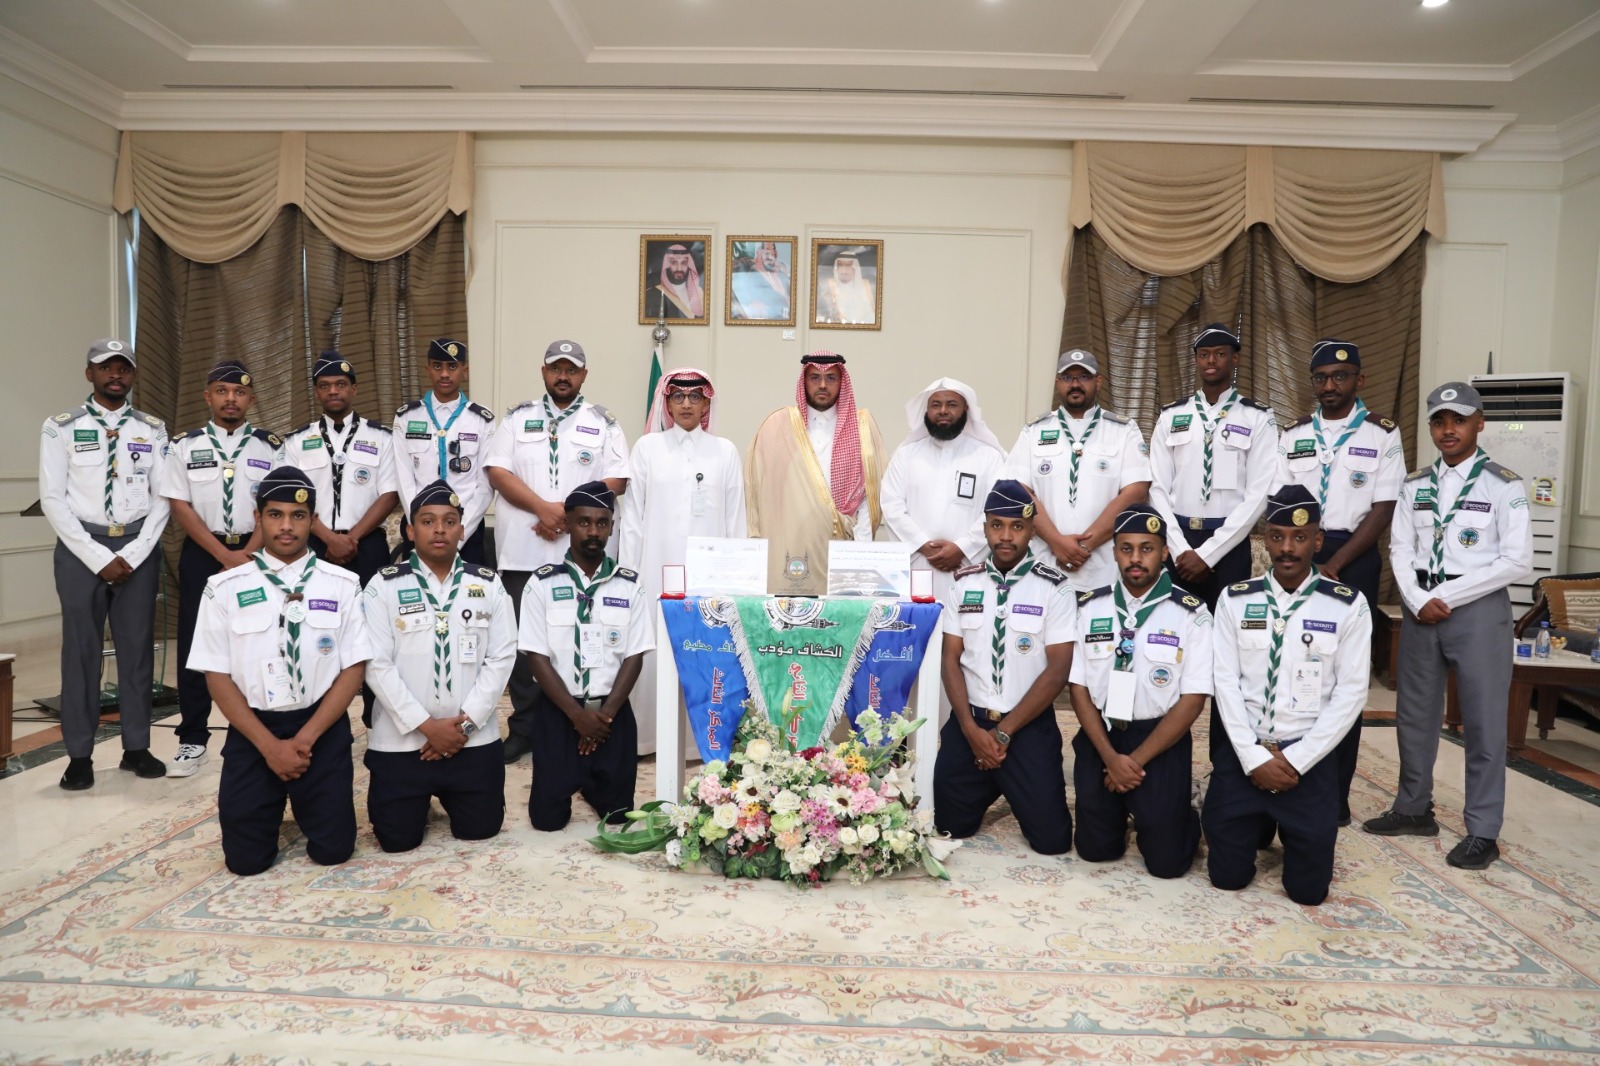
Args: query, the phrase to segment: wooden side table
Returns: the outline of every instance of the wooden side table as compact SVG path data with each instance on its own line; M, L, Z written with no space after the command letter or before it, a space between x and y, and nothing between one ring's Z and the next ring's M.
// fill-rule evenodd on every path
M1526 746L1529 711L1537 702L1537 725L1541 739L1546 739L1554 726L1560 691L1570 687L1600 687L1600 664L1593 663L1588 656L1563 650L1553 651L1548 659L1515 657L1513 648L1513 674L1507 704L1508 727L1507 744L1509 755L1519 756ZM1447 691L1446 726L1454 731L1461 729L1460 707L1455 677L1452 671Z

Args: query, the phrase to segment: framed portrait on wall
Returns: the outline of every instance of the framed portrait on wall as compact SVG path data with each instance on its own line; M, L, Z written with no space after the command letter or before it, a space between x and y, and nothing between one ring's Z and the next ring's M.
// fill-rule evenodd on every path
M811 291L811 324L814 328L877 330L881 328L884 240L848 240L836 238L812 238L813 283Z
M727 278L724 309L726 325L795 326L794 293L794 261L797 238L792 236L745 235L727 237Z
M679 324L709 325L709 304L706 281L710 265L710 235L642 235L640 241L639 324L651 324L662 318Z

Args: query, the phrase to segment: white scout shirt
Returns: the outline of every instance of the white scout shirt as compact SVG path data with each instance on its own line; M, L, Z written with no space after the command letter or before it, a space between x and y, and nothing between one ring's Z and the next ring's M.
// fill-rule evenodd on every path
M139 567L159 542L169 516L168 502L159 492L160 475L168 448L167 432L160 418L138 411L126 402L116 411L107 411L90 402L46 420L41 429L39 480L41 507L57 537L90 571L99 572L119 554L131 567ZM143 524L135 538L116 551L92 540L85 523L104 535L123 536L123 528L143 518Z
M1372 414L1359 401L1348 417L1338 420L1322 420L1319 413L1306 417L1285 428L1280 437L1278 483L1298 482L1320 500L1324 531L1353 532L1378 503L1396 501L1407 470L1402 441L1395 422Z
M913 546L913 566L928 564L915 549L930 540L947 540L959 546L969 563L986 555L983 508L989 490L1000 477L1007 458L1003 451L965 433L949 441L940 441L928 436L905 442L894 452L883 478L880 501L883 518L896 540ZM933 571L935 597L943 601L953 583L952 572Z
M812 407L801 412L804 417L809 441L821 470L824 481L831 492L832 486L832 456L837 429L838 409L836 405L822 412ZM853 540L869 541L875 538L871 522L869 497L864 497L854 516ZM854 430L859 433L859 424ZM862 412L858 408L858 418Z
M524 590L518 650L547 657L574 700L607 696L625 659L654 649L653 603L640 593L636 572L617 566L608 556L592 580L584 577L574 563L548 564L537 569Z
M1402 486L1391 527L1390 558L1396 584L1406 605L1415 615L1433 597L1453 608L1460 607L1532 574L1532 535L1526 490L1518 474L1489 459L1481 450L1452 468L1441 460L1409 474ZM1418 580L1416 571L1433 572L1432 555L1436 535L1441 538L1444 582L1427 591ZM1462 492L1479 456L1487 461L1463 499Z
M623 431L607 409L583 400L580 394L565 408L557 408L547 396L511 408L490 442L484 464L507 469L541 498L560 505L571 491L588 482L628 476L629 449ZM536 534L537 517L501 498L496 517L497 562L502 571L531 572L549 563L560 563L569 548L566 536L547 542Z
M1214 640L1215 702L1231 743L1246 774L1271 759L1271 752L1259 742L1299 739L1282 753L1297 772L1305 773L1332 751L1363 711L1370 681L1372 620L1365 597L1348 586L1311 575L1317 584L1302 601L1305 583L1291 595L1270 575L1230 586L1218 600ZM1279 621L1284 623L1273 699L1269 708L1265 700L1272 644ZM1276 611L1268 601L1269 582Z
M1004 579L1014 583L1000 605L1000 573L988 563L958 569L943 614L943 633L963 638L960 662L970 706L988 709L995 721L1016 707L1046 667L1046 646L1072 643L1075 638L1076 610L1072 592L1062 572L1028 554ZM997 639L1003 649L1003 656L994 652ZM1027 571L1019 578L1014 577L1020 569Z
M285 462L281 438L271 432L254 428L247 421L231 433L211 423L190 432L170 444L168 460L163 464L160 493L169 499L187 501L212 533L248 535L254 530L255 495L266 473Z
M316 517L334 532L347 532L357 524L382 494L399 491L390 427L373 420L363 420L349 412L341 427L325 416L296 430L284 438L285 461L308 474L316 489Z
M417 728L429 718L451 719L464 712L479 729L465 742L468 747L490 744L499 739L496 706L507 685L516 657L517 627L512 602L492 569L464 563L458 557L451 579L442 583L425 564L419 569L409 562L384 568L368 582L362 600L372 652L365 679L376 695L378 711L374 716L368 748L378 751L419 751L427 741ZM436 632L443 611L446 634Z
M250 562L210 577L203 596L187 669L228 674L257 712L292 711L315 707L343 670L369 659L372 654L363 613L358 600L362 591L356 574L307 553L286 566L266 552L257 552ZM287 596L261 570L256 560L263 559L278 579L291 589L298 588L307 567L312 567L303 589L304 616L297 638L291 645Z
M1265 509L1266 498L1278 482L1278 429L1275 415L1265 402L1241 396L1232 388L1213 405L1199 392L1161 408L1151 439L1151 467L1154 474L1149 501L1168 523L1168 548L1174 560L1185 551L1194 550L1210 568L1247 538ZM1186 538L1186 532L1204 527L1192 523L1202 519L1224 520L1207 541L1197 547ZM1205 496L1204 459L1209 433L1212 458L1209 498Z
M1173 585L1169 595L1164 595L1134 631L1130 673L1135 677L1129 721L1160 719L1185 695L1213 693L1213 621L1202 600ZM1076 642L1069 683L1085 687L1095 707L1105 713L1123 622L1115 601L1113 585L1079 594L1077 603ZM1144 598L1135 598L1124 588L1125 606L1131 620L1145 604ZM1146 597L1157 594L1154 587L1146 590Z
M1121 490L1130 484L1151 481L1152 473L1144 438L1136 423L1094 406L1082 419L1071 418L1062 407L1025 425L1006 462L1006 475L1029 485L1062 535L1080 533L1094 522ZM1117 579L1110 540L1095 549L1087 562L1067 577L1077 591L1094 589ZM1077 487L1075 504L1071 492L1074 450L1081 447L1077 460ZM1033 541L1033 552L1047 558L1048 550L1040 538Z
M392 439L395 450L395 467L401 508L408 513L411 500L420 488L438 479L446 480L462 502L465 536L472 537L482 523L493 496L482 460L497 423L492 411L460 394L449 404L438 402L430 393L399 408L394 418ZM444 443L444 457L441 463L440 441Z

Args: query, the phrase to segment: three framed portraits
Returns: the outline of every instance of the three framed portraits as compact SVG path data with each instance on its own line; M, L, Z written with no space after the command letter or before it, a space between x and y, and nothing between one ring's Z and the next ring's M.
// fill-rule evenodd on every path
M777 235L734 235L726 237L723 303L724 324L732 326L795 326L797 316L796 280L804 276L797 237ZM884 240L816 238L811 240L809 322L816 329L881 330ZM640 237L638 293L640 325L662 320L689 325L710 324L707 278L713 270L710 234L647 234Z

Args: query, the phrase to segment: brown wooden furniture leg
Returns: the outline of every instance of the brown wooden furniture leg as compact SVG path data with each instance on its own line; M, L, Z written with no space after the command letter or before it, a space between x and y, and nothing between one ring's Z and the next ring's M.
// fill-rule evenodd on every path
M9 759L13 754L13 683L12 656L0 657L0 772L5 769Z
M1508 752L1512 757L1519 756L1526 746L1526 738L1529 710L1534 697L1534 686L1513 680L1508 696L1507 742Z
M1540 740L1547 739L1550 732L1554 729L1561 688L1554 686L1540 686L1537 690L1537 723Z

